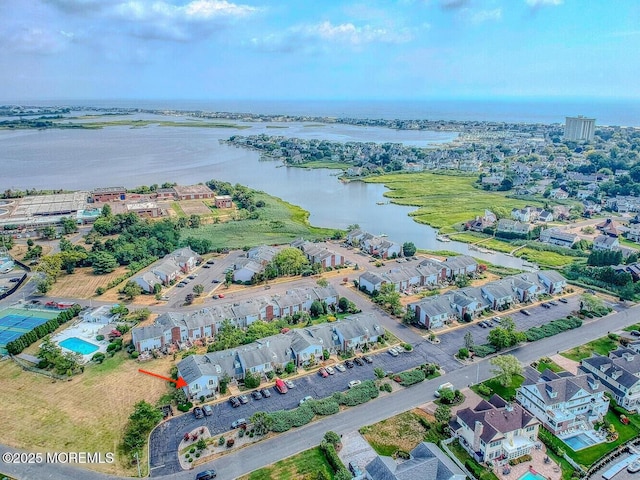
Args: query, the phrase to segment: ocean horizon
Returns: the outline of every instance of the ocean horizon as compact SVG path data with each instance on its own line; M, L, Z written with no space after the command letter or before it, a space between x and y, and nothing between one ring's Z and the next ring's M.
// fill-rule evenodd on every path
M214 100L174 99L90 99L80 100L60 99L19 101L15 100L0 101L4 105L43 106L64 106L83 107L158 109L260 114L272 115L307 116L323 117L414 120L483 121L522 123L563 124L566 116L583 116L596 119L596 125L640 127L640 100L602 99L514 99L459 100L455 99L413 100L232 100L226 99Z

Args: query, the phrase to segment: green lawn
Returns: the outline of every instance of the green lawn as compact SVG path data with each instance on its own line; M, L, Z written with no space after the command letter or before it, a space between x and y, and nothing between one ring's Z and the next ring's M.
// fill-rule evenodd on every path
M240 478L243 480L289 480L305 478L317 478L320 472L325 476L321 478L334 479L333 471L324 454L319 447L315 447L266 467L264 467Z
M346 170L349 168L353 167L353 165L348 163L331 161L332 160L319 160L315 161L308 161L303 163L288 165L292 167L310 168L317 169L322 168L333 169Z
M210 239L214 248L239 248L264 244L284 244L300 237L310 240L329 237L333 234L334 230L314 227L309 224L308 219L309 213L301 208L262 192L257 192L253 195L256 201L264 200L265 206L257 209L259 219L245 219L214 224L207 224L188 232L188 236Z
M624 328L623 330L625 331L640 330L640 324L635 324Z
M482 382L482 384L489 387L493 392L488 396L481 395L478 391L478 385L471 386L471 389L475 392L487 399L491 397L494 393L506 400L515 399L516 389L520 387L524 381L524 377L520 375L514 376L510 385L504 387L495 377Z
M541 361L539 363L538 361L537 371L541 373L548 369L556 373L564 371L564 369L554 362L552 361L547 362Z
M591 356L593 352L606 356L613 350L619 347L618 342L607 337L603 337L583 345L579 346L567 351L561 353L564 357L578 362Z
M491 192L478 189L473 186L478 176L457 176L428 173L413 173L409 174L391 174L364 179L370 183L382 183L392 191L385 192L385 197L398 204L419 207L411 216L419 223L424 223L440 229L444 233L455 232L455 225L469 220L483 213L485 209L500 207L510 210L515 207L521 208L529 204L542 206L542 203L507 198L504 192Z
M557 268L576 263L586 263L586 258L578 258L550 251L541 251L526 247L515 252L515 256L519 257L543 267Z

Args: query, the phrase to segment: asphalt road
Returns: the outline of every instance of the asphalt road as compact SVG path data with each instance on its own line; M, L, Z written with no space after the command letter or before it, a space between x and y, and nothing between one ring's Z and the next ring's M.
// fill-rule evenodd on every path
M430 401L437 386L446 381L452 382L457 389L492 377L488 359L474 364L450 371L443 376L388 395L382 395L377 399L361 406L355 407L313 423L239 450L230 455L223 456L197 469L216 468L219 479L232 479L271 463L317 445L327 430L333 430L339 433L346 433L376 422ZM640 317L640 306L634 306L599 320L586 323L580 328L516 348L510 352L518 357L522 363L527 364L543 356L580 345L637 322ZM52 480L117 478L63 465L12 465L2 464L1 470L20 479L28 480L45 478ZM185 480L194 478L194 471L175 472L163 478ZM14 450L0 445L0 453ZM400 356L404 360L410 358Z

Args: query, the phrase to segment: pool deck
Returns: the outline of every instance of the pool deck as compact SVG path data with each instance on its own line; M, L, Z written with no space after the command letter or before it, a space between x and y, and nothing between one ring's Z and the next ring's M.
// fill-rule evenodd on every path
M95 353L100 352L105 353L109 342L107 340L97 341L96 336L100 334L102 330L107 330L107 334L104 335L106 340L108 332L115 328L115 325L92 322L87 322L80 320L70 326L53 337L52 340L57 344L66 339L74 337L81 339L98 347L97 351L87 355L81 355L84 363L89 362ZM71 350L61 347L65 352Z
M540 450L533 449L531 452L532 460L528 462L524 462L515 466L509 466L510 470L510 473L506 475L502 473L504 467L494 467L494 472L499 479L504 480L517 480L532 468L533 472L538 474L550 480L560 480L562 473L559 466L551 460L551 462L547 464L544 463L544 458L547 456L546 451L546 446L540 442L542 446Z

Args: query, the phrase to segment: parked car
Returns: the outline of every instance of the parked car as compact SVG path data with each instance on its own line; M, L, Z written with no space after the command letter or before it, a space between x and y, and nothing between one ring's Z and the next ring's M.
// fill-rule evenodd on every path
M18 277L13 277L15 278L11 278L10 277L9 282L15 283L19 282L20 278Z
M207 269L211 268L210 265L206 264L201 267Z
M335 367L336 370L340 372L345 372L346 370L345 366L341 364L337 364Z
M551 305L545 302L541 303L541 305L542 307L547 309L551 308Z
M335 373L335 371L333 367L329 366L328 367L327 365L326 370L329 375L334 375Z
M213 410L211 406L209 405L203 405L202 409L205 415L208 416L212 416L213 414Z
M210 469L205 471L200 472L196 475L195 480L210 480L214 479L217 475L215 471Z
M242 426L247 424L247 422L245 418L240 418L231 423L231 427L235 429L235 428L239 428Z
M450 382L446 382L446 383L440 385L436 391L434 392L434 396L438 397L438 399L441 395L442 390L448 390L452 391L454 390L454 386Z
M197 278L198 275L194 273L194 274L189 275L187 278L192 280L196 278Z
M351 388L352 388L361 384L361 381L359 380L353 380L349 382L348 387Z
M193 409L193 413L196 419L200 419L204 417L204 413L202 409L200 407L196 407Z
M354 360L355 364L360 365L358 366L362 366L364 365L364 361L359 357L355 357Z
M220 299L225 298L224 294L220 293L219 296Z
M352 368L354 367L354 363L350 360L346 360L344 363L344 365L348 368Z
M286 394L288 391L288 387L285 381L281 380L282 379L277 378L275 384L275 388L278 392L282 394Z
M176 285L178 288L182 288L187 284L185 284L181 282Z
M232 395L229 399L229 401L231 404L233 408L239 407L241 405L239 400L237 397L233 396Z
M548 303L553 306L557 306L558 304L557 302L553 301L549 301Z
M562 303L567 304L568 302L569 301L565 298L559 298L558 301Z
M399 355L398 351L394 348L393 347L388 350L388 353L394 357L397 357Z
M220 280L217 279L213 279L212 282L213 283L215 284L220 283Z
M259 391L255 390L252 393L251 391L251 395L254 400L260 400L262 399L262 395Z
M373 361L370 356L364 355L363 354L362 358L365 362L369 364L373 363Z
M359 466L352 462L349 462L348 466L350 471L354 476L355 477L359 477L363 475L363 473Z
M211 265L215 264L215 261L211 259L207 261L206 264Z
M520 312L525 315L530 317L531 313L525 309L521 309Z
M318 370L318 374L322 377L325 378L329 376L329 375L326 369L325 368L321 368Z
M260 392L264 398L270 398L271 396L270 390L266 388L264 388L260 390Z
M482 321L477 324L482 328L485 328L486 330L487 326L484 321Z
M289 379L288 379L284 381L284 382L288 388L295 388L295 385L293 381Z
M313 397L311 396L305 396L304 398L299 401L299 405L303 405L306 402L310 400L313 400Z
M633 336L640 337L640 331L636 330L632 330L628 333Z
M242 405L247 404L249 401L248 397L245 395L240 395L238 398L238 399Z

